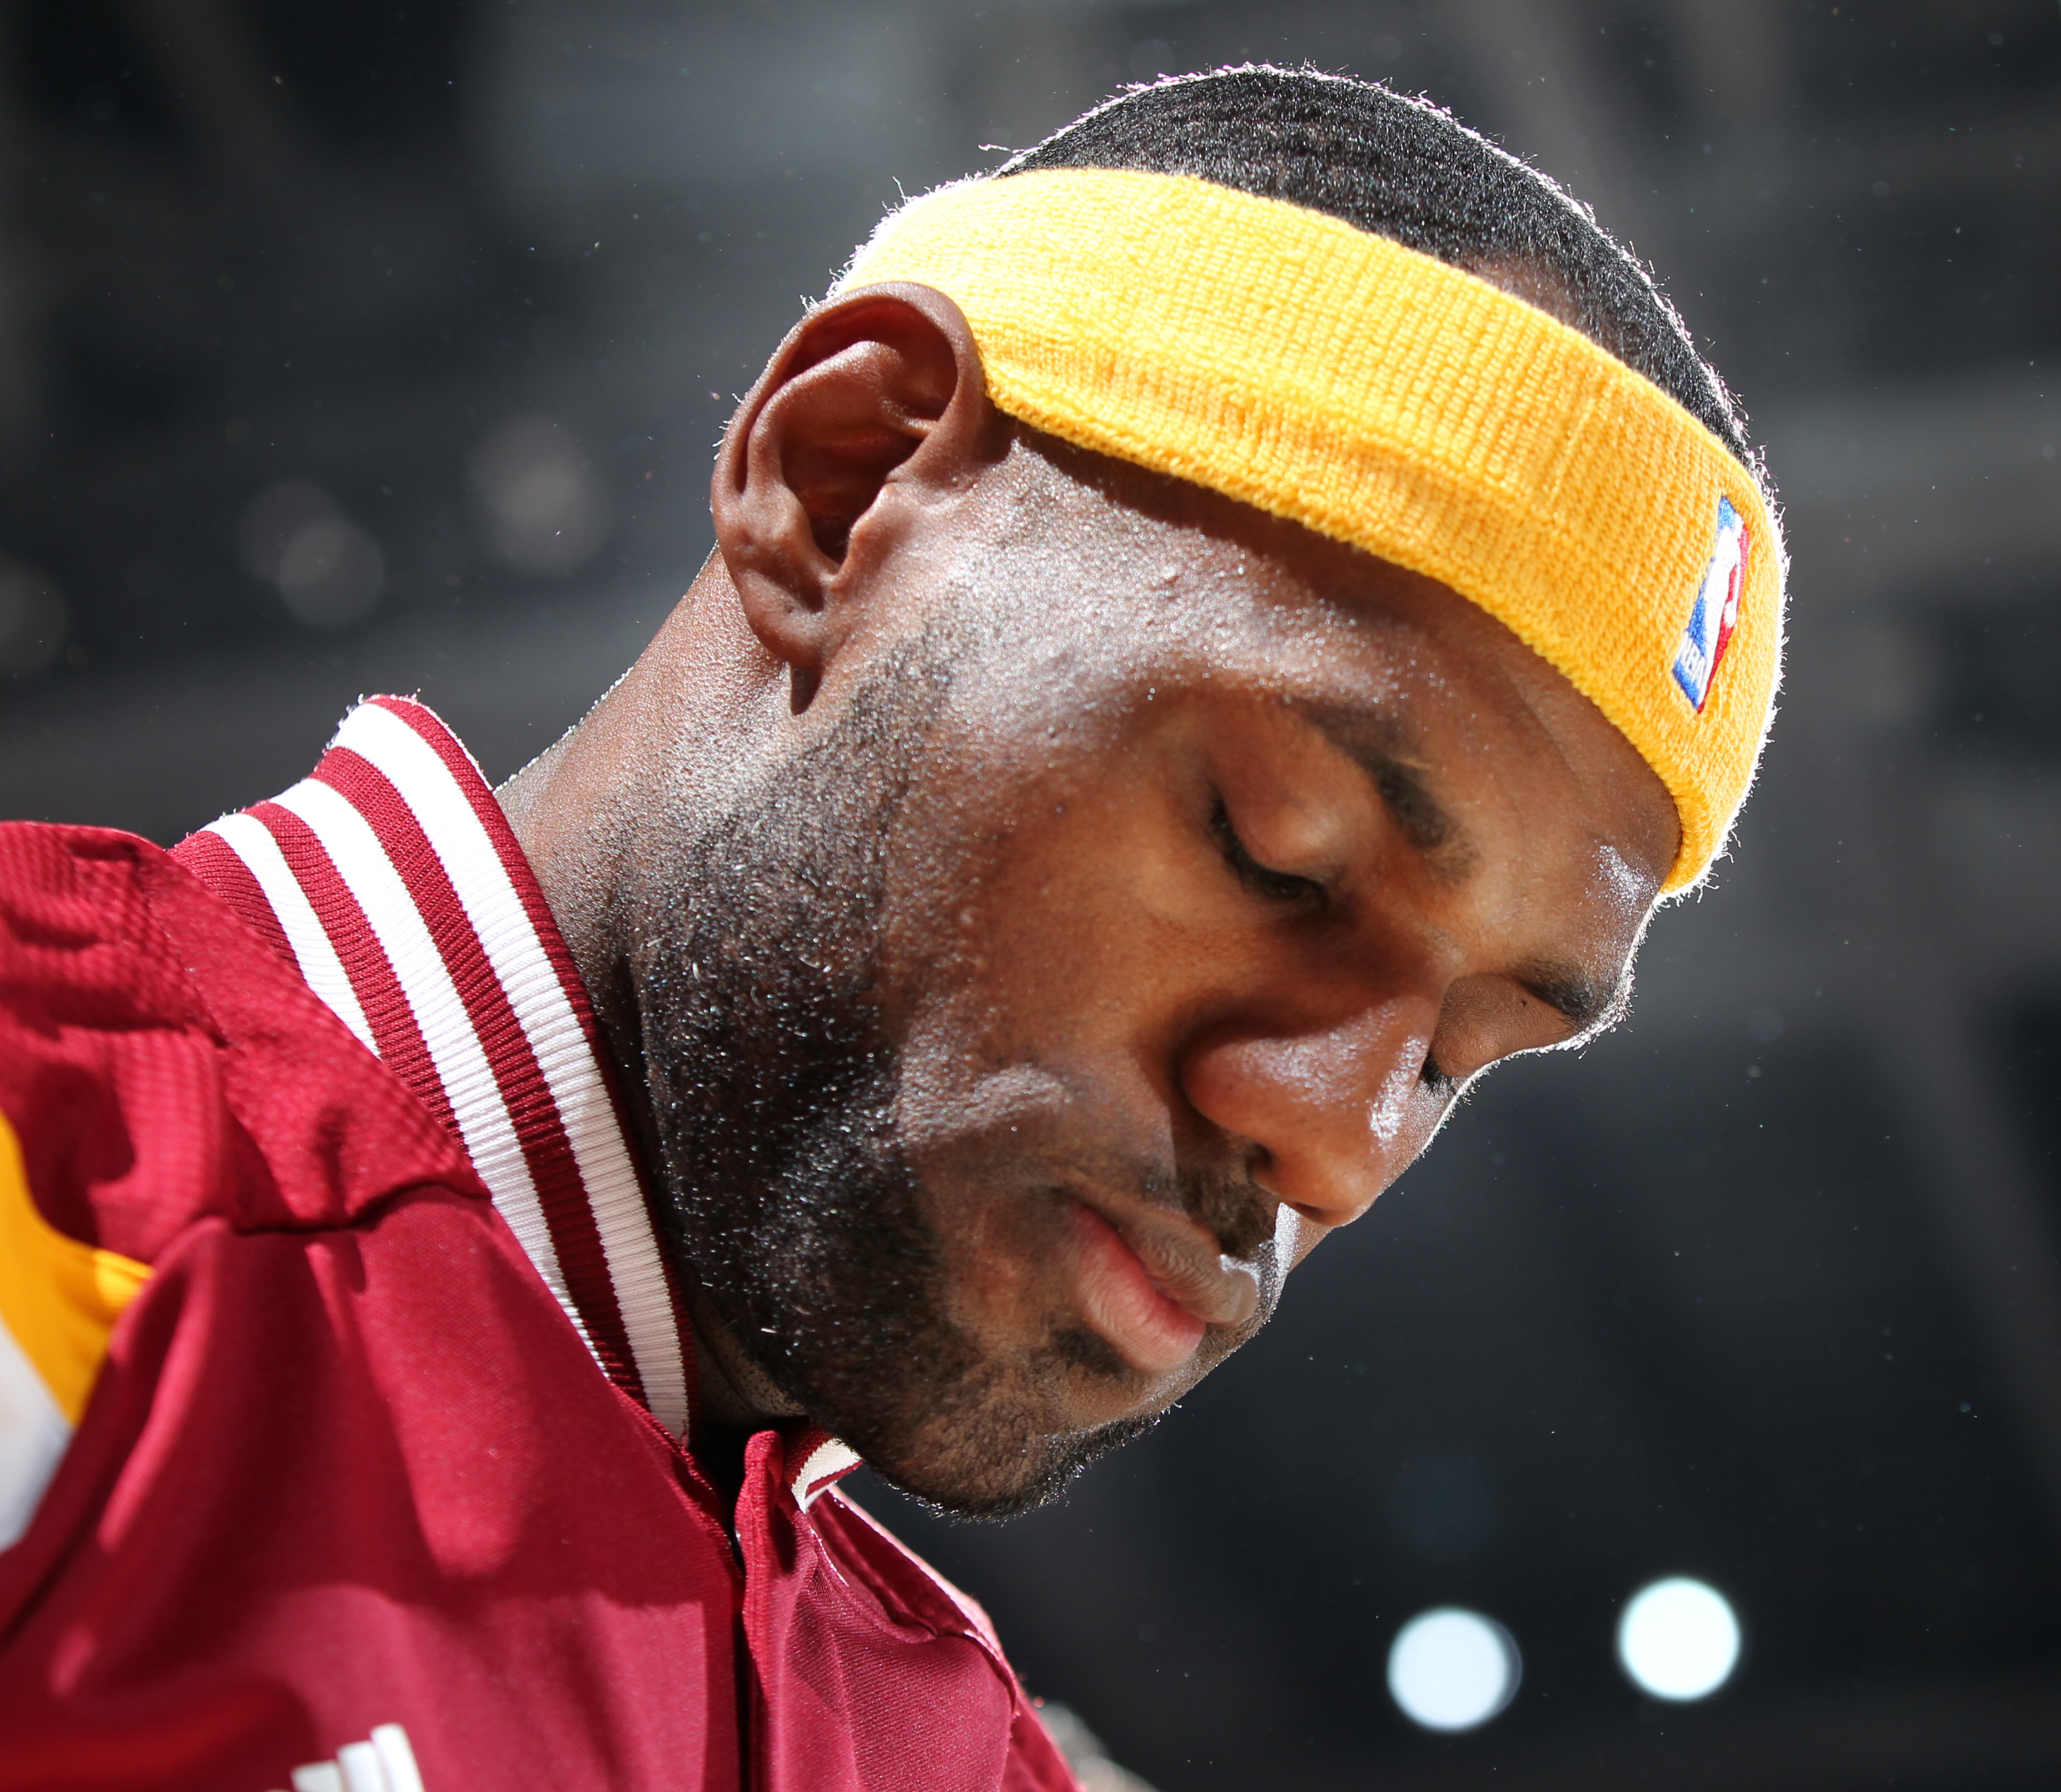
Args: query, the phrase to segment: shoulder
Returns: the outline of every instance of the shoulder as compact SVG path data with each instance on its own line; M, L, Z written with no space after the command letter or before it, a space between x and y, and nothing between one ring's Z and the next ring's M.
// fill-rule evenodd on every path
M15 1142L22 1173L44 1219L67 1237L147 1258L167 1230L194 1206L190 1176L167 1173L207 1125L208 1092L193 1086L213 1045L204 1006L150 910L152 860L165 856L146 842L110 830L10 824L0 826L0 1110Z
M390 1198L428 1187L486 1214L486 1197L456 1144L306 990L295 973L168 854L145 840L105 830L0 823L0 1552L20 1536L81 1422L126 1311L141 1306L172 1247L210 1219L236 1233L278 1234L352 1225L386 1209Z
M169 862L159 849L139 838L110 830L0 823L0 1010L44 1030L81 1023L95 1026L134 1024L138 1018L190 1014L191 1006L147 912L152 860Z
M148 1263L186 1224L213 1214L238 1228L344 1225L399 1189L438 1182L471 1194L477 1182L457 1145L307 990L298 974L169 854L147 841L105 829L0 824L0 1112L17 1141L26 1184L42 1218L62 1235Z

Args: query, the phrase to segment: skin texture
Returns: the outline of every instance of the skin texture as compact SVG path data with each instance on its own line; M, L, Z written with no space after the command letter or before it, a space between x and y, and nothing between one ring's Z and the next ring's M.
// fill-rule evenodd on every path
M1049 1496L1087 1457L1139 1429L1265 1322L1293 1262L1363 1212L1431 1140L1461 1086L1503 1057L1571 1042L1614 1018L1678 834L1660 782L1566 679L1450 590L1227 499L1042 438L994 411L964 319L940 294L899 286L849 296L797 326L731 424L713 481L718 552L634 669L583 723L502 794L590 990L665 1189L672 1246L692 1287L706 1417L742 1426L805 1412L842 1432L892 1479L950 1510L999 1515Z

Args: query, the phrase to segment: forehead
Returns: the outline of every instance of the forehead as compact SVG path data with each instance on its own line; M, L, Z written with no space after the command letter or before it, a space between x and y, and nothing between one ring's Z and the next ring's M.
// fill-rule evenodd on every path
M1404 758L1423 757L1433 776L1471 774L1525 784L1526 761L1549 758L1585 794L1599 836L1637 873L1664 876L1679 845L1679 822L1665 786L1620 733L1557 670L1484 611L1435 582L1200 486L1086 452L1024 430L1008 461L999 510L974 528L989 575L972 579L1021 603L1025 625L1012 665L1065 667L1051 695L1065 705L1083 696L1083 666L1120 687L1127 678L1206 687L1225 696L1275 696Z

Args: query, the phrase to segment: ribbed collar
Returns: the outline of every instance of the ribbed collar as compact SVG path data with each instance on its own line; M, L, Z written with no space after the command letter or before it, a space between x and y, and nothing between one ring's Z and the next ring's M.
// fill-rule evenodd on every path
M278 798L218 821L178 846L175 855L299 970L310 990L460 1138L503 1218L607 1375L679 1438L689 1423L691 1336L652 1227L644 1185L584 989L532 872L486 778L449 729L419 702L385 695L366 701L348 716L311 775Z

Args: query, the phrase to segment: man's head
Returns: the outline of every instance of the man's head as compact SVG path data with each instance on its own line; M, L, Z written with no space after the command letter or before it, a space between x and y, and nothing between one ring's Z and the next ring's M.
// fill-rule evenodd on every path
M1001 1514L1047 1497L1090 1454L1139 1429L1264 1322L1295 1259L1365 1209L1427 1143L1463 1083L1503 1058L1580 1038L1616 1012L1640 930L1683 855L1681 798L1575 682L1479 602L1431 577L1217 488L1055 438L997 406L975 326L945 293L906 282L847 290L797 327L731 425L713 484L719 555L626 683L510 800L634 1085L714 1384L738 1417L802 1411L844 1435L891 1479L954 1510ZM1084 165L1198 174L1381 227L1403 217L1426 246L1583 323L1739 439L1723 397L1648 285L1560 196L1436 114L1355 84L1255 70L1145 90L1096 112L1001 176ZM1516 228L1505 190L1529 183L1554 229Z

